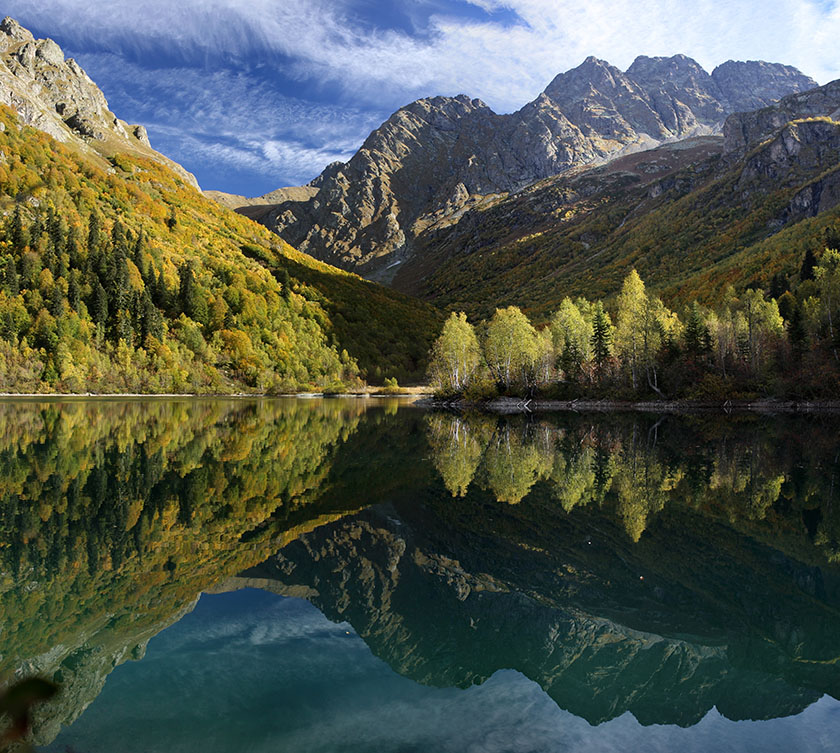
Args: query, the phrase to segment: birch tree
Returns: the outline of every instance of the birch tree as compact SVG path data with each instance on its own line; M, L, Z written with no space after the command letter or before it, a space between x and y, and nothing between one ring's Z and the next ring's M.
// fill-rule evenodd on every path
M480 364L480 347L474 328L467 320L464 312L458 314L452 313L445 323L441 334L434 344L431 356L429 370L432 383L435 388L447 393L460 393L467 387L474 376Z
M484 342L484 354L487 365L494 379L508 391L515 382L522 380L527 370L532 370L540 355L540 338L527 318L518 307L511 306L503 309L497 309L493 317L487 325Z

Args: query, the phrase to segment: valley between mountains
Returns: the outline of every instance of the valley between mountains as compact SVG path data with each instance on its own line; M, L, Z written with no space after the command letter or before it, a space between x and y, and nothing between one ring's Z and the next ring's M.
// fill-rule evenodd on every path
M475 324L506 305L520 307L539 327L569 298L601 298L613 316L618 293L629 272L636 270L656 298L681 313L694 302L714 309L750 289L763 289L773 300L788 292L802 305L824 290L800 273L804 255L812 254L811 268L840 234L840 82L821 85L796 69L779 63L729 61L708 72L687 56L638 57L625 72L594 56L554 79L536 99L512 114L499 114L469 95L428 97L401 108L371 133L349 162L330 164L310 183L251 198L200 188L189 171L152 148L144 127L121 121L88 75L51 40L39 40L9 17L0 24L0 204L3 212L0 383L11 392L242 392L339 391L389 379L415 383L426 380L428 356L447 311L464 311ZM833 348L825 323L811 312L811 345ZM682 333L660 328L659 335L679 349ZM782 312L780 335L791 324Z

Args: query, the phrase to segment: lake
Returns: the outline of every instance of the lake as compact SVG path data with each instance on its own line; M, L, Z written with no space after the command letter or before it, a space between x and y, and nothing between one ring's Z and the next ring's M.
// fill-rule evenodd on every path
M834 751L840 727L840 419L836 416L662 416L639 414L464 415L423 410L396 399L45 400L0 402L0 677L38 675L53 679L63 688L57 699L36 709L32 738L38 750L70 752L357 751Z

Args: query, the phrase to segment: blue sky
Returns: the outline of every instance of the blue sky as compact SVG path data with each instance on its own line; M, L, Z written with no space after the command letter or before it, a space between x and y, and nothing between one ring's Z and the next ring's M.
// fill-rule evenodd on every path
M297 185L312 179L331 161L349 158L370 131L398 107L422 96L465 93L482 99L499 112L511 112L535 97L557 73L575 66L591 53L625 69L637 55L690 54L709 70L728 59L761 59L795 65L822 83L840 77L836 40L840 37L840 9L834 0L479 0L95 0L5 0L3 10L39 35L53 38L82 65L104 91L113 110L127 121L146 124L154 146L194 172L202 186L255 196L284 185Z

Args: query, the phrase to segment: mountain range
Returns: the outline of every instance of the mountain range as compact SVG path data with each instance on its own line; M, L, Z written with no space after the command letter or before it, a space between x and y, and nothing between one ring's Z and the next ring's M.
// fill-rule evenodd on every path
M463 216L514 195L546 178L605 163L616 158L693 137L720 135L729 114L768 106L784 96L816 88L816 82L792 67L755 61L724 63L709 74L695 61L681 54L668 58L638 57L626 72L592 56L579 66L557 76L535 100L513 114L498 115L481 101L464 96L423 98L397 111L371 135L347 164L331 164L308 187L304 196L270 195L241 204L238 210L268 226L295 247L332 264L406 289L412 286L400 282L401 264L422 262L429 245L423 241L439 229L457 224Z

